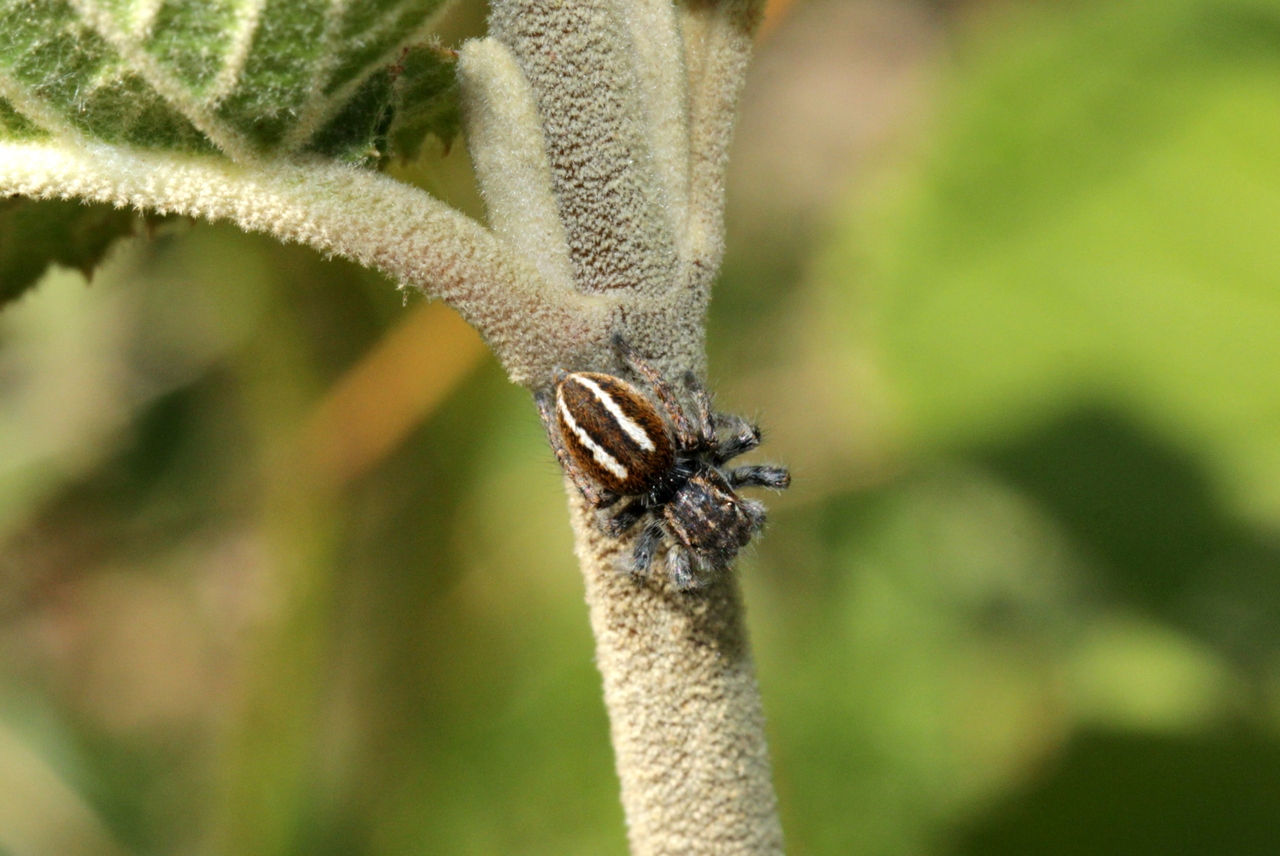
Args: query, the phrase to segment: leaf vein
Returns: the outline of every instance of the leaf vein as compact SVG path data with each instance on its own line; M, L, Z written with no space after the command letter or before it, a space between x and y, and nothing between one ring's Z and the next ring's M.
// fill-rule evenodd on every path
M37 96L9 75L0 75L0 95L20 114L31 123L52 134L82 144L86 141L81 131L56 111L50 108L47 102Z
M105 9L91 0L68 0L92 29L118 52L131 71L135 72L163 99L182 114L221 151L234 160L252 160L253 154L243 137L218 120L194 98L188 89L145 50L141 43L119 28Z
M405 47L427 39L447 4L441 3L434 12L429 14L415 29L400 39L376 59L368 63L360 73L327 96L322 94L306 118L311 121L304 126L301 122L290 137L287 148L292 152L304 147L314 134L348 102L372 75L390 66L399 59ZM408 4L400 4L368 31L374 33L394 27ZM322 93L327 75L316 75ZM328 72L336 65L339 56L335 50Z
M314 64L306 97L300 109L298 121L283 142L283 150L293 152L301 148L331 112L324 98L324 85L338 55L337 41L343 16L349 4L349 0L331 0L326 10L323 39L324 47Z
M266 0L244 0L236 5L234 34L226 55L226 62L216 78L202 106L212 112L220 102L234 90L242 75L259 25Z

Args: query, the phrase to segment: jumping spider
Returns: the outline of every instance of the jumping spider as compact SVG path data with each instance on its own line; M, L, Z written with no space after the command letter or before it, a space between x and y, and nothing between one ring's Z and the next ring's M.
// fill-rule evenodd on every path
M726 463L760 445L760 430L742 418L714 413L709 393L687 371L683 381L697 408L693 424L665 379L618 337L613 342L623 363L648 386L662 411L634 385L617 376L591 372L557 372L554 389L541 391L535 398L556 456L588 503L601 513L627 499L612 515L598 519L602 531L619 538L647 519L636 542L628 570L635 574L647 574L660 547L666 546L666 569L677 589L691 589L704 584L712 573L724 570L765 522L765 509L761 502L740 498L735 489L753 485L783 490L791 483L787 469L775 466L724 467Z

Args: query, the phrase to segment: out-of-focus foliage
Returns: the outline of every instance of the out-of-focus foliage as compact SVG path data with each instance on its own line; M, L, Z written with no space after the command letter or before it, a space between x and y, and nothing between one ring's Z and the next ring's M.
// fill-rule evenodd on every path
M1280 2L1211 0L937 3L807 0L767 31L735 145L729 256L711 320L713 378L724 407L763 416L767 456L795 465L796 487L770 500L772 525L742 573L791 853L894 855L1278 853L1274 792L1280 784L1280 421L1276 232L1280 227ZM527 396L486 359L376 468L340 485L320 478L312 439L317 415L385 343L409 307L376 275L222 227L124 242L92 284L60 268L0 316L0 849L26 853L443 854L623 854L622 816L559 478ZM474 213L462 147L445 157L429 142L420 160L391 168ZM346 416L384 432L395 386L384 406ZM460 349L449 328L423 347Z
M80 270L88 277L117 238L132 234L138 218L131 212L104 205L84 205L62 200L34 200L17 197L0 200L0 307L21 295L43 275L51 263Z

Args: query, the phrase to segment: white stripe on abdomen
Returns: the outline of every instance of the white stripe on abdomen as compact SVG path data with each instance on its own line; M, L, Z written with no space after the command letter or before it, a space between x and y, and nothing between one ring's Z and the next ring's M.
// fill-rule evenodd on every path
M563 399L558 398L557 402L559 413L566 424L578 439L591 453L594 459L603 467L619 479L625 481L628 474L627 469L594 440L591 436L576 423Z
M613 417L620 428L638 444L642 450L650 452L654 451L656 446L645 430L624 413L613 398L591 379L580 375L575 375L571 379L586 387L600 402Z

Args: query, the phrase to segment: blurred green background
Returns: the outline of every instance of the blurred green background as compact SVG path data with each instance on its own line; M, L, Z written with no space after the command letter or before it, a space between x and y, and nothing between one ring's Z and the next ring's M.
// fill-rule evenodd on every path
M795 488L773 500L770 529L740 564L791 854L945 855L1280 854L1280 1L1255 0L799 0L771 5L735 145L730 186L729 253L710 317L712 379L723 407L760 416L769 438L762 455L794 466ZM0 316L0 854L625 854L623 819L559 475L529 402L449 311L400 294L374 273L218 225L171 223L117 248L92 282L61 268ZM462 146L393 171L480 216ZM484 9L470 3L447 22L447 41L481 32Z

